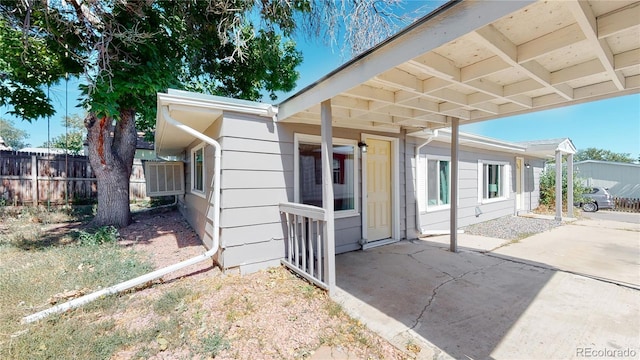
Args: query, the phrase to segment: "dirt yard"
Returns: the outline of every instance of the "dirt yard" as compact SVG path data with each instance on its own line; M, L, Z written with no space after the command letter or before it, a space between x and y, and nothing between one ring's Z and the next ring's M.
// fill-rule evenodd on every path
M208 357L214 355L216 359L291 359L310 358L322 346L336 348L358 359L400 359L413 357L411 351L400 351L343 312L340 306L329 299L326 294L283 268L275 268L244 276L222 274L211 262L206 261L163 278L161 284L130 294L127 306L111 315L118 327L134 332L162 321L174 321L183 331L170 331L165 335L161 330L151 344L143 344L120 350L114 358L121 359L136 358L140 356L160 359L187 358ZM205 252L196 235L176 210L162 213L137 215L133 224L120 231L123 245L148 255L157 269ZM159 303L167 302L166 297L175 297L174 306L167 311L158 311ZM201 342L205 339L203 346L194 352L193 343Z

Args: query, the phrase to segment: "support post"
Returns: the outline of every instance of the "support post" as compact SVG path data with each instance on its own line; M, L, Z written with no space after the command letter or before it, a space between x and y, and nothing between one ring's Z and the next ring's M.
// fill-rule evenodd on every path
M555 155L555 164L556 176L555 180L556 206L556 211L555 220L560 221L562 220L562 160L562 153L558 150L556 150Z
M327 276L324 280L328 287L329 295L334 293L336 284L335 263L335 242L334 209L333 177L332 179L333 159L332 128L331 99L321 102L321 148L322 170L323 204L326 214L326 219L324 233L326 240L326 246L324 266Z
M450 215L450 252L458 252L457 239L458 217L458 189L459 183L458 178L459 168L458 164L459 140L459 118L452 118L451 137L451 183Z
M573 154L568 154L567 159L567 213L567 217L571 218L574 216L573 205L574 201L573 196L574 189L573 184Z

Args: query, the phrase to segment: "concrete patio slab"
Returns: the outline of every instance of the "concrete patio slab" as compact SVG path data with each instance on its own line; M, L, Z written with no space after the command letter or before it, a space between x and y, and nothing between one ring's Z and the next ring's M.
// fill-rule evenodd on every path
M348 313L364 322L369 327L400 348L405 349L411 344L421 348L417 358L462 359L526 359L575 358L585 357L583 351L610 350L622 349L635 352L636 357L640 356L640 291L585 277L549 269L545 267L493 257L474 251L449 252L439 244L419 240L402 242L374 249L337 255L337 281L339 289L334 297Z

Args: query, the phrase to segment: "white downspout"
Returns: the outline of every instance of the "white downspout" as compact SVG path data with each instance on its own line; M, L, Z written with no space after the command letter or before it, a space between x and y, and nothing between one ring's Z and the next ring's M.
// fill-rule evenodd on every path
M162 113L166 122L191 135L209 144L214 147L214 175L212 179L213 193L213 198L208 204L213 207L214 212L213 215L213 226L212 247L207 253L214 251L211 256L215 255L220 245L219 236L220 203L221 169L221 146L217 141L203 134L171 117L168 106L162 106Z
M22 318L22 323L30 323L41 319L49 315L66 311L81 306L104 296L118 293L143 284L161 277L167 274L197 263L207 260L216 254L219 248L220 193L221 157L221 148L219 143L215 140L181 123L170 116L167 106L162 106L162 114L168 123L213 146L214 148L214 178L212 179L213 187L213 199L210 203L214 208L212 247L204 253L195 257L186 260L121 283L66 302L28 316Z
M416 194L422 195L424 194L418 194L419 179L420 181L421 177L417 176L422 169L419 169L419 162L420 150L431 142L438 137L438 130L434 130L431 136L427 137L426 141L416 147L415 164L416 162L416 185L415 183ZM419 235L445 235L450 233L450 230L429 230L425 231L422 228L420 217L420 209L418 195L416 198L416 229ZM457 233L464 233L464 230L458 230Z
M425 194L420 194L418 190L420 185L419 180L423 178L419 176L421 170L423 170L419 168L420 161L419 161L421 149L427 145L435 139L438 135L438 130L434 130L432 134L426 140L426 141L416 147L415 160L416 167L415 186L417 196L416 197L416 217L415 221L416 225L416 229L419 235L422 235L422 229L420 217L420 209L419 202L422 199L419 199L420 195L424 195Z

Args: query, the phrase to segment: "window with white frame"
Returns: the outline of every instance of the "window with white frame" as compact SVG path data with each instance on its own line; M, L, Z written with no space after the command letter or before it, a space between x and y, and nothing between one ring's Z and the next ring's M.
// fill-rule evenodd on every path
M205 161L205 143L193 148L191 151L191 189L193 193L199 194L204 194Z
M322 207L322 196L323 192L322 181L321 138L317 136L296 134L295 139L294 171L296 175L295 190L295 202ZM337 217L358 213L357 194L358 174L357 141L345 139L333 139L332 181L334 194L334 209Z
M447 207L450 203L450 163L449 159L441 158L427 158L426 181L426 197L427 209L432 209L440 207Z
M487 202L504 199L508 198L509 192L509 187L510 167L508 163L504 162L481 161L479 164L478 176L479 180L479 184L478 188L479 192L479 198L480 202Z

